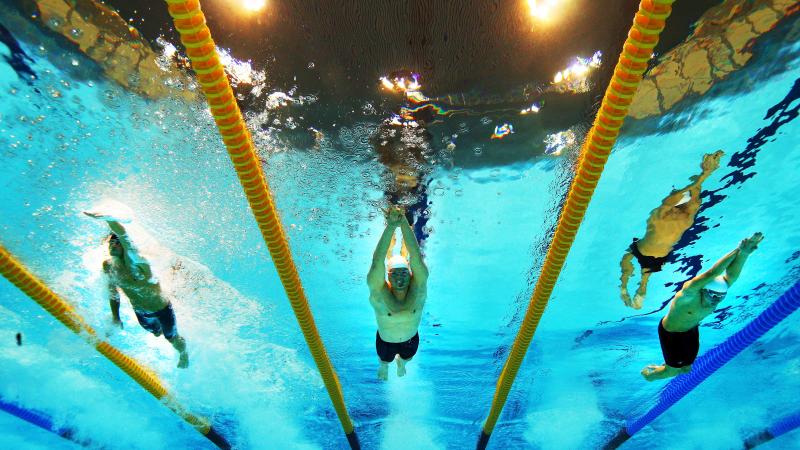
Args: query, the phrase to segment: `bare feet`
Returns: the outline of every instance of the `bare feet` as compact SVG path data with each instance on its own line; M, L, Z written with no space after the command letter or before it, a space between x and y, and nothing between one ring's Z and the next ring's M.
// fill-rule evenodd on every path
M397 376L399 377L403 377L406 373L406 369L405 367L406 361L403 359L398 355L396 358L397 370Z
M381 361L381 362L378 369L377 376L380 379L384 381L388 381L388 363Z
M633 308L638 310L642 308L645 295L644 293L637 292L634 297L631 305L629 305Z
M189 366L188 353L184 351L180 353L180 356L179 361L177 367L180 368L186 368Z
M632 306L632 302L629 293L628 293L626 288L622 287L624 288L621 288L621 298L625 306L631 307Z
M670 378L682 373L690 372L691 366L687 366L682 368L675 368L665 364L663 365L649 365L641 371L642 376L648 381L652 381L660 379Z

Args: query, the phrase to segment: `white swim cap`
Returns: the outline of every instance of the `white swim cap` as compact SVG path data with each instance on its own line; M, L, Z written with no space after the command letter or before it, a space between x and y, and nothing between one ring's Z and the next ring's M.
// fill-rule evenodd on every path
M680 200L675 204L676 207L684 204L689 202L691 199L691 193L687 190L686 190L682 192L682 196Z
M399 268L404 268L410 270L410 265L408 261L404 256L400 255L393 255L389 260L387 266L388 270L391 270Z
M726 293L728 289L728 284L723 276L721 275L716 277L710 282L703 287L703 289L715 292Z

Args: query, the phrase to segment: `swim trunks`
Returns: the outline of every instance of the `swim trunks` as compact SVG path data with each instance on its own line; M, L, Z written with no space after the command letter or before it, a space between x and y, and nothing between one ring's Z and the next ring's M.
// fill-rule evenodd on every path
M176 320L174 311L170 302L166 307L161 310L153 312L148 311L134 310L136 316L141 326L146 330L157 336L164 334L165 338L170 339L174 338L177 334Z
M629 248L629 250L636 258L643 270L646 270L652 273L661 271L664 263L666 263L670 255L670 253L662 257L656 257L644 255L639 251L637 243L639 239L635 238Z
M658 329L658 333L665 363L669 366L679 368L691 365L696 358L699 350L699 331L698 326L684 332L671 332L666 330L660 319Z
M415 334L412 338L405 342L391 343L384 341L380 336L379 332L376 332L376 347L377 353L381 360L385 362L392 362L397 354L403 359L407 360L411 359L416 353L419 345L419 333Z

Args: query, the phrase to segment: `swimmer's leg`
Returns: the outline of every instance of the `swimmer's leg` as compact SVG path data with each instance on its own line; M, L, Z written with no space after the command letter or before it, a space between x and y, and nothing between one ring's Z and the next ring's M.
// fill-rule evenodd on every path
M377 374L378 378L384 381L388 380L388 363L382 360L378 360L380 362Z
M184 339L180 335L176 335L173 337L167 339L170 343L180 355L179 360L177 367L180 368L187 368L189 364L188 355L186 348L186 344Z
M651 272L643 269L639 286L632 302L631 306L635 309L641 309L643 304L644 299L646 295L647 286Z
M632 302L628 292L628 281L634 271L634 267L632 263L633 255L629 250L624 255L620 263L620 265L622 272L620 280L621 280L620 292L621 298L626 306L632 306Z
M670 378L678 375L682 373L688 373L691 369L691 365L680 368L676 368L665 364L660 365L649 365L641 371L642 376L648 381L654 381L654 380Z
M398 355L396 356L397 372L397 376L399 377L403 377L406 373L406 366L405 368L406 363L410 361L411 359L412 358L406 359L404 359Z

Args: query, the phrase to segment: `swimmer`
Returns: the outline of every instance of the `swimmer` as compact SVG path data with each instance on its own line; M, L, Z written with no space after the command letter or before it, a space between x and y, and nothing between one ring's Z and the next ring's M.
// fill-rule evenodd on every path
M725 297L729 288L738 278L746 260L763 239L762 233L758 232L741 241L740 245L721 259L708 271L686 282L672 300L668 314L659 322L658 333L665 362L661 365L649 365L641 371L642 376L648 381L673 377L679 374L689 372L699 350L699 322L713 312Z
M103 262L103 270L108 278L109 300L113 323L120 328L124 327L119 315L120 301L119 288L123 291L128 298L139 322L143 328L158 337L163 335L179 354L178 368L187 368L189 363L185 340L178 334L174 310L169 300L164 297L159 283L152 272L150 265L137 251L131 243L124 227L117 218L96 212L83 212L89 217L105 220L111 229L108 239L110 258Z
M406 364L417 353L419 342L418 330L427 294L428 269L423 261L419 244L402 210L393 206L388 210L386 227L376 247L367 279L370 292L369 300L374 310L378 327L376 335L376 350L380 360L377 378L387 381L389 364L396 360L398 378L406 374ZM409 256L395 255L388 260L388 268L385 258L390 249L395 230L400 228L406 251Z
M720 150L714 153L704 155L701 166L702 170L701 175L692 177L692 183L680 190L675 190L663 200L661 206L651 211L647 224L645 236L641 239L634 238L620 263L622 271L620 293L624 304L635 309L641 309L646 294L647 284L652 273L661 271L663 265L668 259L673 248L687 229L691 227L701 204L700 195L703 182L718 168L724 152ZM629 295L628 290L628 281L635 269L631 261L635 257L641 268L641 281L632 301Z

